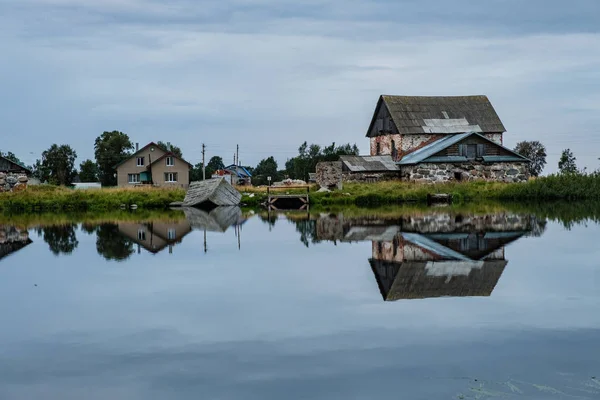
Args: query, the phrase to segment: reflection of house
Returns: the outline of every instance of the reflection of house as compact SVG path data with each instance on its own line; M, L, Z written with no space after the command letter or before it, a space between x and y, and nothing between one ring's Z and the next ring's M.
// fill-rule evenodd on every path
M394 237L392 241L373 241L372 258L369 260L383 298L387 301L402 299L453 296L490 296L508 262L504 258L504 246L509 243L523 236L526 232L493 232L491 233L466 233L462 234L446 233L430 235L424 235L413 233L401 233Z
M450 296L490 296L506 265L504 246L535 230L541 224L534 217L503 213L488 215L456 215L444 212L384 218L374 217L346 218L342 215L319 218L316 223L316 235L319 240L372 241L372 256L369 260L383 298L388 301L402 299Z
M13 226L0 226L0 260L32 243L27 230L22 230Z
M239 225L244 222L240 207L226 206L221 207L217 207L209 211L204 210L192 207L184 207L183 210L187 220L193 229L210 231L215 232L225 232L229 227Z
M153 221L145 223L125 222L120 222L118 225L119 232L150 252L155 254L169 247L169 252L171 252L174 245L180 243L184 237L191 231L191 226L187 220L183 219L176 222Z
M152 184L156 186L171 187L182 187L187 188L189 184L189 171L192 166L186 161L176 155L168 149L163 148L152 142L139 149L136 146L136 152L128 158L115 166L117 173L117 183L119 187L130 186L144 184Z

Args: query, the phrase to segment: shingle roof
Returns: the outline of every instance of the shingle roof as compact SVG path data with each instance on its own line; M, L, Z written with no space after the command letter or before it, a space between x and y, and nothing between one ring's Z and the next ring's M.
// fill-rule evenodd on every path
M488 133L502 133L507 131L486 95L466 96L401 96L381 95L377 107L367 134L369 136L376 118L377 112L382 104L385 103L399 134L412 134L435 133L443 134L464 132L471 130Z
M432 162L460 162L468 160L465 156L432 157L432 156L445 149L471 136L475 135L483 139L496 146L500 147L514 155L512 156L484 156L484 162L516 161L526 162L530 160L503 146L498 144L475 132L465 132L465 133L449 135L442 138L413 152L406 155L397 163L401 165L408 165L417 164L425 161Z
M345 155L340 157L340 161L352 172L371 172L394 171L398 171L398 167L390 155L378 156L355 156Z

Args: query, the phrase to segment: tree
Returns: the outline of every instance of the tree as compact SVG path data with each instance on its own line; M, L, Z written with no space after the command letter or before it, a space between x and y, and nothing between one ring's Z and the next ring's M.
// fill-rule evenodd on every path
M570 149L565 149L562 153L559 161L558 166L560 173L565 174L571 174L579 172L576 165L576 158L573 154Z
M182 154L182 150L178 147L174 145L173 146L170 142L166 142L158 141L156 144L164 150L168 152L170 147L170 151L178 157L183 159Z
M80 168L79 177L81 182L98 182L98 167L96 163L88 159L80 164Z
M218 156L214 156L212 157L211 157L206 166L207 170L209 169L213 171L213 172L225 168L225 166L222 158Z
M536 177L540 175L546 164L546 148L541 142L537 141L520 141L514 149L515 152L527 158L531 161L529 164L528 168L531 175Z
M61 145L53 144L50 148L42 153L42 157L40 171L41 179L55 185L70 185L77 174L74 167L77 154L69 145Z
M202 180L203 178L202 163L196 163L190 171L190 182L193 182Z
M210 179L214 172L220 169L224 169L225 166L221 157L217 156L212 156L208 162L205 167L205 171L206 179ZM203 179L202 163L198 163L190 170L190 181L199 181Z
M0 156L1 156L15 163L20 165L24 165L18 157L13 153L9 151L5 153L1 151L0 152Z
M268 185L268 177L271 176L274 181L280 180L278 174L278 167L277 163L272 156L267 158L260 161L254 170L252 182L256 185Z
M355 145L346 144L336 147L334 143L322 149L319 145L313 144L309 145L305 141L298 149L298 156L287 160L285 167L285 172L290 178L307 180L309 172L314 172L318 162L323 161L337 161L341 155L359 155L359 148Z
M134 147L128 136L124 132L114 131L110 132L106 131L96 138L94 146L96 163L98 167L98 176L100 181L103 186L115 186L117 182L115 175L115 166L126 159L130 156L130 152Z

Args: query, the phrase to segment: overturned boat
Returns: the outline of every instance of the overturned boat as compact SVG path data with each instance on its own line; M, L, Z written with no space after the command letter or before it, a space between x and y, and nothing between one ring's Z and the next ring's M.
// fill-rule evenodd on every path
M192 182L189 187L184 200L181 205L185 207L196 207L206 209L211 209L220 206L236 206L240 204L242 196L233 186L224 179L220 178L215 178L202 181Z

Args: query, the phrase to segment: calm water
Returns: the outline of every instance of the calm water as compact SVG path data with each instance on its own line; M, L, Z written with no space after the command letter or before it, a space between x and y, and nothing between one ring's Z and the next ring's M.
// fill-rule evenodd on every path
M600 399L600 226L590 222L569 227L531 215L504 213L485 215L439 211L378 215L243 215L237 210L216 210L209 214L201 212L175 214L142 222L81 222L53 226L31 220L0 223L0 399L505 399Z

